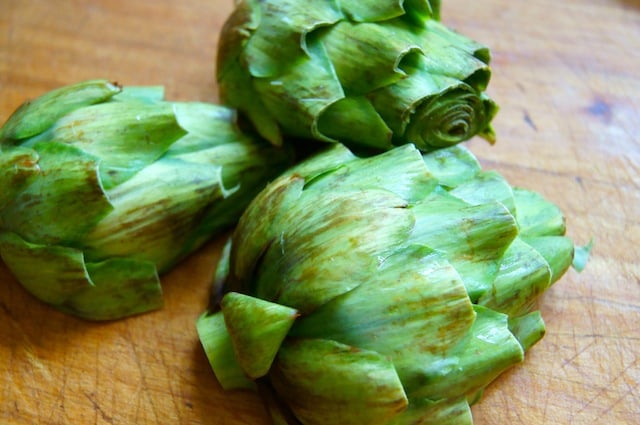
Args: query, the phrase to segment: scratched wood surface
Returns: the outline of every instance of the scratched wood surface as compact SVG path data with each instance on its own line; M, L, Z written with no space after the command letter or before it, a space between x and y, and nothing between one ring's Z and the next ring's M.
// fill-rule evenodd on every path
M473 410L476 424L640 424L640 2L636 0L487 0L479 2L444 0L443 22L492 48L494 75L489 91L503 107L495 123L500 140L492 147L477 139L469 144L487 168L499 170L514 184L539 191L560 206L567 215L568 234L581 244L593 237L596 243L590 264L582 274L571 271L547 293L540 306L547 325L547 336L531 350L525 361L497 380ZM218 386L199 345L193 323L206 304L209 282L221 243L213 241L163 278L166 304L163 310L113 323L89 323L58 313L28 295L0 263L0 424L149 424L260 425L268 423L259 400L252 393L224 393ZM232 0L0 0L0 121L4 121L21 102L58 86L101 76L129 85L163 84L170 100L218 100L213 70L218 31L232 7Z

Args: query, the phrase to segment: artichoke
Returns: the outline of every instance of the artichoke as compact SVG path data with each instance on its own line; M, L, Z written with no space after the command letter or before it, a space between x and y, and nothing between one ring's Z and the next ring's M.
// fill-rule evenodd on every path
M0 129L0 253L4 262L22 285L38 298L66 312L89 319L114 319L159 308L163 302L159 276L215 234L236 223L244 208L268 180L282 172L288 164L288 155L259 138L240 131L235 122L235 112L228 108L205 103L164 101L162 87L122 87L102 80L94 80L59 88L21 106Z
M386 151L394 145L413 143L421 150L428 151L453 145L478 135L493 143L494 137L491 121L497 111L497 104L484 93L490 81L490 52L488 48L453 31L439 21L440 0L318 0L310 1L288 0L240 0L221 31L217 61L217 76L222 100L247 115L261 135L277 145L283 144L283 135L322 141L339 141L353 148L363 147Z
M525 351L540 340L546 330L535 300L567 271L573 260L574 244L565 234L565 220L557 207L534 192L510 186L497 172L483 171L475 157L460 144L422 155L413 145L405 145L371 157L359 157L338 143L292 168L268 185L249 205L225 248L217 271L214 303L196 322L201 342L219 382L224 389L251 388L263 394L275 424L346 425L472 424L469 405L477 401L485 387L509 367L523 361Z

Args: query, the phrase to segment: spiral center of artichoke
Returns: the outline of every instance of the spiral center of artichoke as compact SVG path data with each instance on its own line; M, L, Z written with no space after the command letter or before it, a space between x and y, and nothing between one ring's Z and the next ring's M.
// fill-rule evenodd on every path
M461 88L444 93L420 106L415 112L407 128L406 134L409 141L415 144L421 149L426 151L455 145L474 136L480 129L479 123L484 122L484 114L482 101L479 96L468 88Z

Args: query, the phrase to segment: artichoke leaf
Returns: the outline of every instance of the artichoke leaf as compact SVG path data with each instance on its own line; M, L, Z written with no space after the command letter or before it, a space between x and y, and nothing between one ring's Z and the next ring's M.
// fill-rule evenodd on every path
M509 329L518 340L524 351L528 350L537 342L542 339L546 331L544 322L539 311L534 311L515 317L509 319Z
M153 263L136 261L127 259L113 259L103 263L87 263L81 250L62 246L33 244L24 240L14 233L7 232L0 234L0 253L4 262L25 288L41 300L54 306L58 309L91 320L109 320L153 310L162 307L162 293L156 269Z
M512 366L523 361L524 357L524 351L518 340L509 329L508 316L475 304L476 319L467 336L456 346L450 348L445 354L433 356L430 362L415 364L412 376L416 385L404 385L410 398L425 398L436 400L443 398L454 398L462 394L472 394L484 388L503 372Z
M123 258L113 258L100 263L87 263L86 268L91 278L92 286L83 288L78 291L62 303L57 306L60 310L82 318L93 320L114 320L158 309L163 306L162 291L156 267L152 262Z
M136 101L146 103L153 103L160 102L164 100L165 91L163 86L125 86L127 87L122 87L121 92L112 97L110 101L122 101L127 102Z
M558 207L554 204L548 201L541 194L522 188L514 188L513 192L516 205L516 214L519 228L519 232L522 237L549 236L553 235L557 236L561 236L565 234L566 228L564 216Z
M409 398L409 408L400 415L392 420L388 425L472 425L473 423L470 407L465 396L451 399L442 399L435 401L423 398Z
M226 290L244 293L255 293L256 287L256 278L259 273L259 267L264 261L264 257L267 250L280 236L280 227L286 212L280 209L281 205L295 204L301 195L305 183L303 178L294 174L276 180L259 193L252 203L261 204L262 208L247 209L240 219L234 233L230 258L231 263L230 274L225 286Z
M1 211L26 187L33 182L40 172L39 157L38 153L32 149L20 147L14 147L7 150L2 151L0 155L0 170L3 170L0 174L0 211ZM2 214L0 213L0 228L3 228L2 219Z
M230 275L232 239L230 236L224 244L217 261L212 281L212 288L209 301L208 312L212 314L220 310L220 302L224 295L227 288L224 286L229 283Z
M84 234L89 231L105 216L113 210L113 206L104 192L99 176L98 168L99 160L75 147L60 143L39 143L33 147L40 157L38 163L40 173L32 179L32 183L22 191L0 212L1 222L5 228L10 229L28 241L45 244L56 244L81 239Z
M500 203L506 207L512 215L516 214L515 202L513 198L513 192L511 187L505 179L498 173L494 171L483 171L477 173L474 177L459 185L455 188L449 191L450 194L466 202L471 205L478 205L494 201Z
M383 425L407 407L407 398L392 362L387 358L373 351L365 350L328 340L318 339L287 339L281 348L269 376L273 387L289 406L295 415L306 425L360 425L364 423L372 425Z
M309 37L307 44L308 54L300 58L299 63L287 73L271 78L260 78L253 80L253 85L264 105L271 115L279 117L280 124L287 134L300 137L313 137L329 142L335 141L318 130L318 120L323 111L330 105L345 96L333 66L328 59L324 46L313 37ZM249 96L245 101L253 102Z
M172 109L177 124L190 135L195 136L196 139L207 141L199 145L189 145L193 151L199 151L203 147L210 148L219 145L224 145L230 140L238 140L238 136L248 138L237 128L237 112L233 109L221 107L217 105L201 102L175 102ZM180 141L172 145L166 153L179 151L182 146Z
M75 110L60 119L48 130L32 138L23 145L28 146L40 142L54 141L71 145L97 158L101 158L101 176L105 189L114 186L127 179L134 173L161 157L171 145L186 133L178 124L175 117L173 106L169 103L142 104L137 102L108 102Z
M440 20L440 0L404 0L403 5L408 17L416 21L421 23L428 19Z
M380 150L389 150L391 146L392 132L366 97L345 97L329 105L320 115L318 121L318 131L330 138L336 140L343 140Z
M330 339L346 344L378 352L391 358L405 388L411 389L411 374L416 365L428 361L435 355L444 353L464 339L474 322L476 315L460 277L450 264L437 253L425 246L413 246L387 257L379 269L367 282L319 307L311 315L300 318L291 330L291 336Z
M433 151L426 155L423 155L423 159L429 171L438 181L441 186L448 190L450 190L472 179L482 170L479 162L467 148L458 145Z
M68 113L79 108L107 101L115 95L121 92L120 87L105 80L89 80L53 90L33 100L23 103L10 117L0 130L0 146L7 144L12 144L17 141L29 138L44 131L52 125L59 119Z
M236 1L236 7L223 27L221 32L219 47L216 60L217 68L217 78L220 83L220 99L232 107L241 107L260 135L276 146L282 146L282 137L279 126L260 98L254 96L253 79L248 70L243 64L241 57L248 40L258 26L261 17L260 8L255 0Z
M412 207L416 218L416 225L411 236L411 242L424 244L443 253L462 277L472 302L476 302L479 297L491 288L491 284L498 272L502 255L517 235L517 225L515 219L503 205L497 202L475 205L470 205L444 192L434 193L421 202ZM437 227L431 224L438 223Z
M254 379L261 377L267 374L279 348L297 317L299 313L294 309L235 292L230 292L225 295L221 302L221 311L223 312L225 324L229 333L238 362L249 378Z
M439 19L439 0L392 0L388 1L370 0L341 0L340 7L349 20L357 22L382 22L396 18L406 14L416 21L421 22L430 17L434 19Z
M246 389L255 390L256 388L254 381L248 378L237 360L230 335L225 324L223 313L219 311L215 313L205 313L200 316L196 323L196 327L200 341L210 365L213 370L216 377L222 388L226 390L239 389Z
M331 299L360 285L377 267L381 257L407 238L414 224L414 218L407 206L406 201L391 192L378 190L348 191L327 194L319 200L317 196L311 196L313 204L305 200L307 192L303 191L300 200L286 209L282 222L287 224L272 237L274 242L266 251L263 262L270 266L264 268L256 284L256 296L298 309L303 313L314 309Z
M295 175L305 180L304 186L305 188L315 183L321 176L329 175L349 162L358 158L346 147L342 144L338 143L323 147L318 154L313 156L294 165L284 172L282 176L290 176Z
M535 249L520 238L516 238L506 250L500 265L500 269L492 285L491 290L484 293L478 300L478 304L506 314L512 317L528 312L534 305L539 296L550 286L552 271L546 259Z
M412 53L416 54L420 53L420 46L410 37L406 36L408 32L407 26L400 21L377 23L352 23L345 20L331 27L323 34L322 41L329 59L335 68L339 80L348 96L356 95L363 95L382 87L393 84L406 77L405 73L399 65L405 56ZM362 65L367 62L367 66Z
M496 134L492 122L495 117L500 109L499 105L492 99L485 92L480 93L480 98L482 102L485 120L483 126L481 125L477 135L487 141L491 144L495 144L496 140Z
M57 305L63 304L68 298L80 290L93 285L85 264L82 251L72 248L55 245L30 243L13 232L1 232L0 237L0 253L4 262L12 273L28 291L46 303Z
M220 41L217 53L216 62L216 74L217 78L226 80L236 75L237 70L249 77L251 76L240 64L243 50L249 39L257 28L260 23L261 17L261 11L257 0L240 0L235 2L235 7L227 20L224 24L220 33Z
M141 260L154 260L161 272L165 271L181 258L175 251L183 249L185 240L191 233L198 220L193 220L196 214L216 199L220 200L224 199L221 182L221 170L220 166L192 164L178 159L167 158L156 161L143 169L130 179L107 192L112 204L115 208L113 212L102 219L84 238L87 257L93 261L98 261L113 256L124 256Z
M572 264L574 258L575 248L572 240L564 236L551 236L525 237L521 239L536 250L546 261L550 268L551 274L548 287L556 282L568 269Z
M436 189L438 181L426 168L419 151L413 145L405 145L393 150L369 157L358 158L357 160L346 162L339 167L332 168L321 175L314 178L305 185L305 190L312 190L316 192L323 192L349 190L364 190L376 188L382 189L396 194L407 201L411 205L420 201ZM370 172L375 168L375 173Z
M491 75L489 64L489 54L487 49L476 42L457 33L439 22L430 20L426 22L423 31L416 34L415 39L424 53L421 63L421 70L433 75L445 76L466 82L477 91L484 91L488 87Z
M255 89L252 87L254 80L247 70L241 67L237 60L232 60L219 65L219 67L224 67L225 72L219 71L218 80L220 83L220 98L227 104L232 107L241 108L246 114L258 133L275 146L282 146L283 142L280 128L277 122L273 116L269 111L260 97L255 96ZM228 41L222 45L228 44L232 41ZM219 62L223 60L219 58Z
M309 53L307 35L316 28L333 24L337 22L345 16L340 11L337 0L308 0L304 2L293 0L282 0L275 2L258 2L260 9L260 22L248 41L242 54L242 61L247 64L251 76L258 78L267 78L279 76L284 73L285 69L291 67L304 57L304 53Z
M405 12L403 5L404 1L402 0L381 1L377 0L341 0L340 5L341 9L350 20L358 22L372 22L383 21L403 15Z

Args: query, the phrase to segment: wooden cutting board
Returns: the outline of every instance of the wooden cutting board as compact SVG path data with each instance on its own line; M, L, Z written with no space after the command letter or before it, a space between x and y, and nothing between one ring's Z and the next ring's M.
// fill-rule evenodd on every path
M568 234L580 244L595 238L595 249L587 269L581 274L571 271L545 295L540 307L547 324L547 336L529 352L525 362L497 380L473 409L476 424L640 424L640 2L636 0L537 0L485 1L444 0L442 21L492 48L494 73L489 92L503 107L495 123L499 139L495 147L475 139L469 145L486 167L500 171L514 184L539 191L562 208L567 218ZM194 322L207 303L209 284L221 241L213 241L163 278L166 306L160 311L112 323L89 323L56 312L27 294L2 264L0 270L0 424L190 424L258 425L269 424L257 397L247 392L223 393L210 370L196 336ZM214 68L218 31L231 10L232 0L47 0L1 0L0 5L0 121L4 121L22 101L59 86L86 79L103 77L129 85L165 85L168 99L217 101Z

